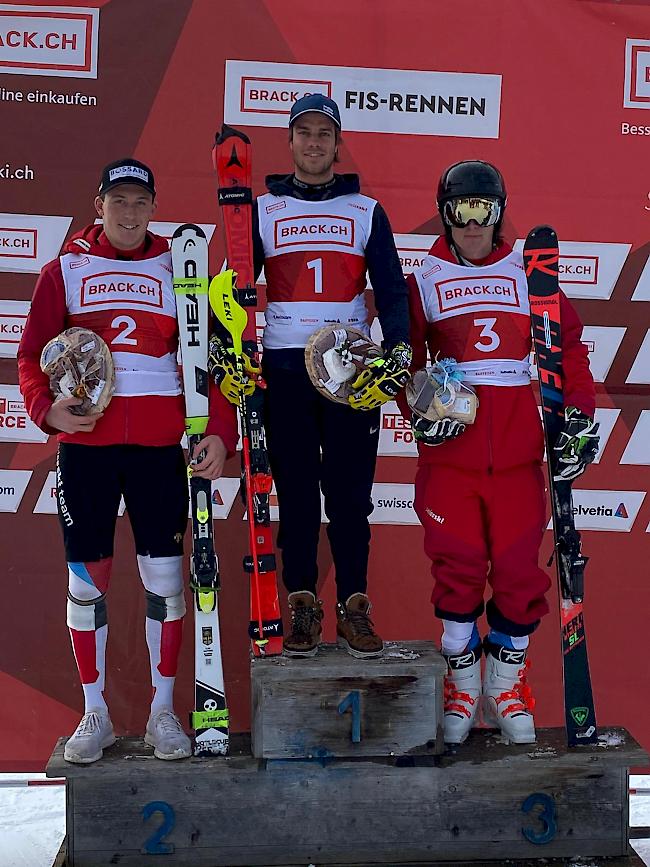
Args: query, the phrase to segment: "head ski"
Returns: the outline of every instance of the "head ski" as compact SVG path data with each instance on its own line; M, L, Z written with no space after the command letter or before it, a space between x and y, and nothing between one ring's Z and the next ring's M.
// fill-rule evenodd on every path
M238 364L243 371L242 351L255 358L258 354L255 314L257 301L253 267L252 226L251 151L249 138L225 124L213 148L213 159L218 178L218 199L222 209L226 238L226 250L229 270L214 280L210 290L210 300L217 318L230 334ZM251 396L241 396L239 408L242 432L242 495L247 508L249 527L250 554L244 558L244 570L251 576L249 635L254 656L276 655L282 653L282 625L277 588L276 565L270 522L270 497L272 482L263 425L263 393L259 385Z
M228 711L225 697L220 638L217 596L219 585L218 561L214 550L211 485L209 480L192 476L191 456L194 447L204 436L208 420L209 402L209 381L207 369L209 330L208 323L208 243L201 227L185 223L174 232L171 245L174 289L177 297L177 310L186 412L186 428L189 451L188 472L191 502L192 548L190 559L190 584L194 595L195 649L195 704L190 723L195 731L195 755L227 754L228 748Z
M558 274L559 252L557 235L550 226L538 226L528 234L523 252L529 291L533 341L537 364L545 435L554 538L554 548L559 587L562 639L565 715L568 746L596 743L598 738L583 617L584 571L588 558L582 555L580 535L574 526L571 481L555 481L552 467L553 447L564 424L562 349L562 336Z

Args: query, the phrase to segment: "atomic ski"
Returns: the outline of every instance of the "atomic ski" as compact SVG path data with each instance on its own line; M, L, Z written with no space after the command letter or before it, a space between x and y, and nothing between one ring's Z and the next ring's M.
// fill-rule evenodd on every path
M218 561L214 550L213 535L211 481L192 475L192 450L205 434L209 411L209 379L207 369L209 333L208 281L208 246L205 234L197 225L184 224L174 232L171 246L174 290L176 295L186 414L185 419L189 453L188 472L191 499L192 551L190 558L190 584L194 595L195 647L195 703L191 718L191 725L195 732L194 755L226 754L228 750L228 712L225 698L217 599L219 584Z
M580 535L574 524L571 481L554 481L553 448L564 423L562 339L558 274L559 254L557 234L550 226L538 226L528 234L523 252L529 291L533 341L537 364L545 435L554 538L554 551L559 584L562 643L565 714L568 746L596 743L598 739L583 617L584 571L588 558L582 555Z
M255 316L257 300L253 267L252 226L251 151L249 138L225 124L213 147L213 160L218 178L218 199L223 213L229 271L214 280L210 292L210 301L217 316L232 338L238 365L243 373L242 351L255 358L258 354ZM270 523L270 497L272 482L263 425L263 393L259 385L252 395L240 397L240 420L242 431L242 495L246 506L249 529L250 554L244 558L244 569L251 577L249 637L253 654L257 656L276 655L282 653L282 623L277 590L276 563Z

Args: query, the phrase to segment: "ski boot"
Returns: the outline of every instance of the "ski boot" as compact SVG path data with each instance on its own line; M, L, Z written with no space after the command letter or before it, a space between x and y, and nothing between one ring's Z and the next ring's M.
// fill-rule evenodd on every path
M519 744L534 743L536 739L533 711L535 704L531 689L527 682L527 675L530 665L526 650L516 650L492 643L485 640L486 665L483 689L483 719L487 725L499 728L503 737L512 743Z
M444 680L444 710L443 727L445 744L462 744L466 739L471 729L478 721L478 713L480 705L481 685L481 641L472 649L467 649L460 654L452 655L443 654L447 662L448 670Z

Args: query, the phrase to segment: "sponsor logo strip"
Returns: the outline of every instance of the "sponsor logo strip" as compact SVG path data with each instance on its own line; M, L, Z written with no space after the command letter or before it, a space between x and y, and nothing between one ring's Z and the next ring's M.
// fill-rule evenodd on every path
M325 215L305 215L298 217L281 218L274 223L274 239L276 248L285 248L290 246L314 244L319 245L325 243L340 246L353 247L355 238L355 227L354 220L348 217Z
M127 299L130 304L140 304L148 307L163 308L163 290L161 281L156 278L146 275L115 271L86 276L82 281L80 297L80 307L85 308L107 304L111 304L117 300Z
M381 407L381 422L378 455L383 456L410 456L417 457L417 447L410 424L402 415L395 401L389 401Z
M476 280L454 278L435 283L441 312L456 309L489 303L495 305L510 307L519 307L519 299L515 279L504 276L483 277Z
M56 257L59 253L64 239L72 221L72 217L49 216L22 214L0 213L0 271L19 273L38 273L45 264Z
M578 530L587 530L625 532L630 532L646 495L645 491L580 490L573 489L573 510L575 525ZM551 527L550 520L547 528Z

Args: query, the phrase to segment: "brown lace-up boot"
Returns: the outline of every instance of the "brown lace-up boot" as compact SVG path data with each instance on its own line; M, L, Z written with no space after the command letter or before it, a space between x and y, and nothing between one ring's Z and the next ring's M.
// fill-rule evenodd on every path
M322 630L321 623L323 616L321 601L316 599L315 595L309 591L301 591L289 594L288 601L291 612L291 630L289 635L284 638L283 646L285 655L295 657L310 657L316 654L320 643Z
M371 658L381 656L383 652L383 641L376 633L369 615L371 604L367 596L362 593L355 593L348 598L345 604L337 603L337 643L346 649L350 655L360 658Z

